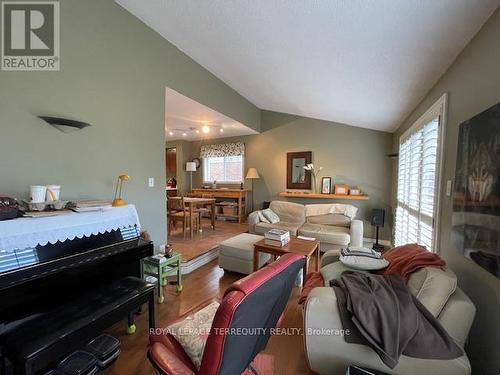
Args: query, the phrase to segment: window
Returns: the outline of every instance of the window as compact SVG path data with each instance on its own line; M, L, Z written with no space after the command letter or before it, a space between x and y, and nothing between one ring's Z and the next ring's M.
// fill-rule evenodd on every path
M203 159L203 179L204 183L211 183L215 181L219 183L236 184L243 182L243 164L245 152L245 145L241 142L237 142L233 143L203 145L200 149L200 155Z
M205 183L217 181L217 183L239 183L243 182L243 158L242 154L237 156L225 156L209 157L203 158L203 178Z
M394 235L394 244L398 246L409 243L417 243L432 251L437 251L437 209L439 202L439 182L441 163L441 155L446 99L445 94L400 138L399 153L396 219Z

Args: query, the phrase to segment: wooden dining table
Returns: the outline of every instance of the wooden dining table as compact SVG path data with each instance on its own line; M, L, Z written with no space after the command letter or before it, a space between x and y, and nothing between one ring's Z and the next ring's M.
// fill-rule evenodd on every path
M216 200L213 198L206 198L188 197L184 197L184 203L187 207L191 218L194 213L194 210L199 207L210 205L211 207L211 226L212 230L215 230L215 220L216 216L215 209L215 204ZM190 238L192 238L194 233L193 232L193 225L190 225ZM200 229L201 227L201 221L200 223Z

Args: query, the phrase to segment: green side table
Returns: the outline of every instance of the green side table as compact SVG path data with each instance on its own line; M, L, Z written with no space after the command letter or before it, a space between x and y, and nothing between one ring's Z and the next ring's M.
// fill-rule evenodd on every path
M163 303L165 298L164 295L163 287L167 285L167 277L177 273L177 282L176 289L179 294L182 290L181 273L181 255L177 253L173 253L172 256L168 257L162 254L158 254L150 257L144 258L141 263L141 272L144 280L148 276L155 277L158 281L158 303Z

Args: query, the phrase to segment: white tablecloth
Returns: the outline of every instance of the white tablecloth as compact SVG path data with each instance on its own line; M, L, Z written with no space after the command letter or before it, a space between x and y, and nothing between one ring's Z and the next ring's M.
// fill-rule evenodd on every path
M115 207L98 211L79 213L71 213L59 216L39 218L21 218L12 220L0 221L0 251L7 251L19 249L35 248L38 245L44 246L49 243L54 244L58 241L72 240L76 238L86 237L116 230L135 226L140 230L140 225L138 215L134 205L128 205L121 207Z

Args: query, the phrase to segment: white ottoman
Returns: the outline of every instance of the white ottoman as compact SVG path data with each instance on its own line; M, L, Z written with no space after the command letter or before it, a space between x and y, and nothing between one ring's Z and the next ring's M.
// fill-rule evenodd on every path
M263 236L247 233L243 233L222 242L219 246L219 266L225 270L232 271L247 275L253 272L253 263L254 249L253 244L257 242L263 238ZM271 258L270 254L259 253L259 268Z

